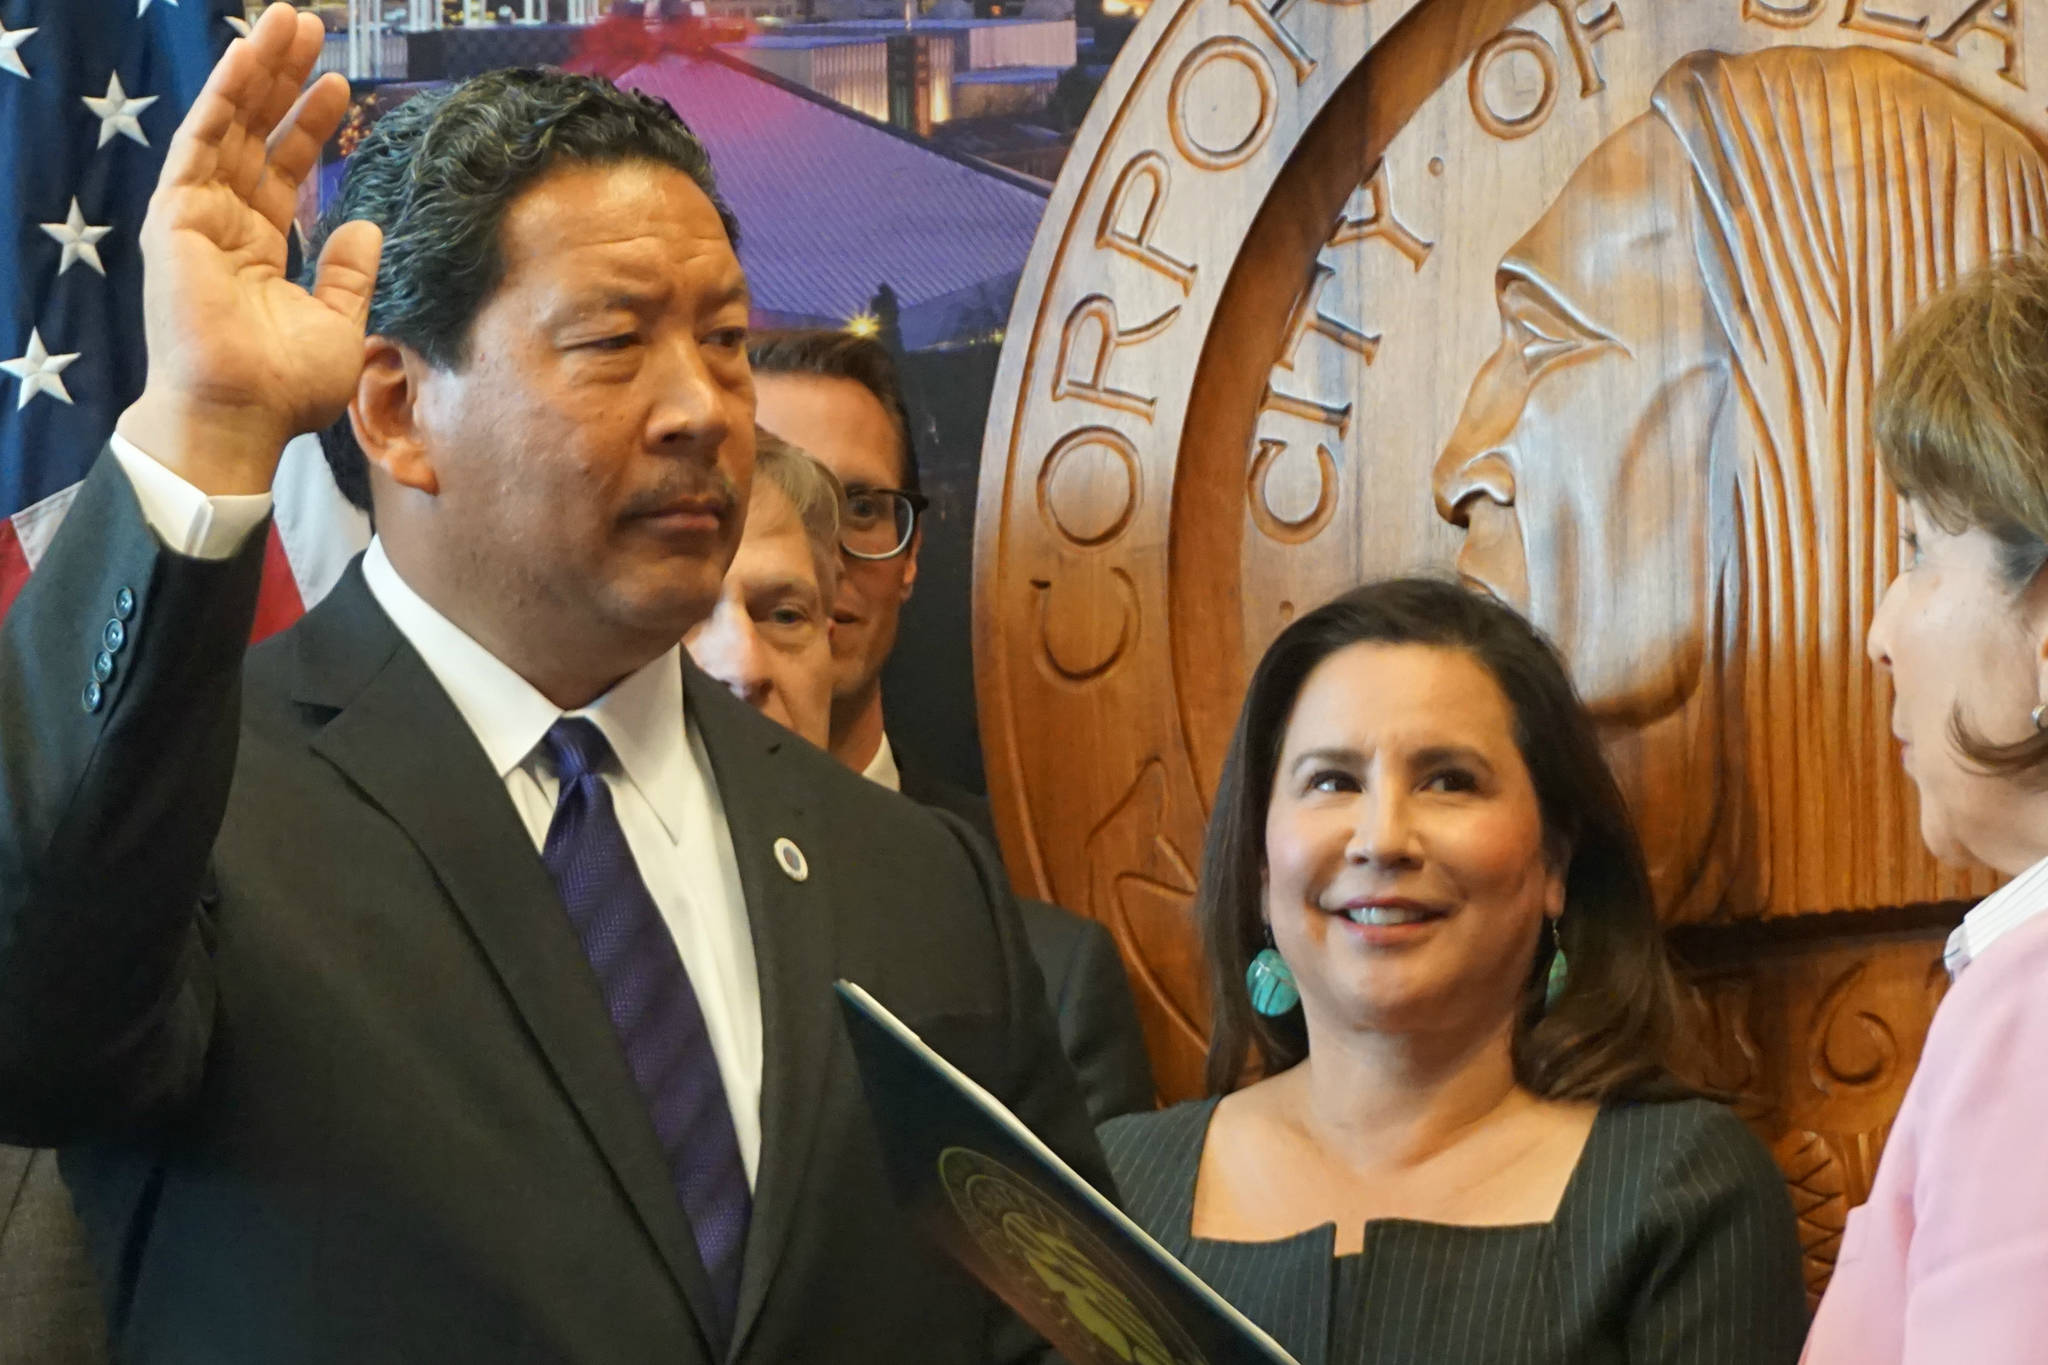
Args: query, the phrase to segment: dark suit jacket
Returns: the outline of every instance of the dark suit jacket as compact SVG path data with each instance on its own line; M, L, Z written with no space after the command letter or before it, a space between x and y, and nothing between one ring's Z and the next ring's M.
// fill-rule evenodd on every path
M323 1362L711 1362L713 1308L685 1216L573 929L496 773L448 698L353 570L299 626L245 655L265 538L219 564L168 554L144 524L125 476L104 455L0 632L0 1141L65 1147L63 1163L111 1300L111 1328L123 1361L319 1365ZM964 827L874 787L684 666L687 702L709 755L738 861L758 960L764 1028L763 1145L731 1359L746 1362L972 1361L1014 1341L1015 1320L927 1247L894 1206L829 983L857 980L997 1094L1091 1179L1108 1182L1000 870ZM808 854L808 880L792 881L771 855L785 835ZM96 697L81 692L103 646L115 665Z
M955 784L900 753L896 754L900 792L919 804L947 811L966 822L999 854L1000 846L987 798Z
M1043 979L1064 1050L1077 1075L1091 1116L1099 1123L1113 1117L1155 1108L1156 1092L1140 1020L1114 939L1102 924L1047 902L1024 899L1019 902L1029 943ZM962 788L915 764L906 765L899 759L899 779L903 796L961 818L983 836L992 850L999 848L987 799Z
M103 1365L107 1358L102 1302L89 1263L69 1195L60 1178L54 1152L0 1147L0 1365Z
M1090 1115L1099 1123L1115 1116L1154 1109L1157 1093L1131 988L1114 938L1102 924L1047 902L1023 899L1019 903L1028 942L1043 979L1063 1049L1076 1074Z

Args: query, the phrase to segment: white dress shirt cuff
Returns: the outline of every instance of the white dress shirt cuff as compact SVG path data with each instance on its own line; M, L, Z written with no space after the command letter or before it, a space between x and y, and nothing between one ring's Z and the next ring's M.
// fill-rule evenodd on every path
M271 494L209 496L119 434L110 437L110 448L132 484L147 525L176 553L203 559L223 560L233 555L271 511Z

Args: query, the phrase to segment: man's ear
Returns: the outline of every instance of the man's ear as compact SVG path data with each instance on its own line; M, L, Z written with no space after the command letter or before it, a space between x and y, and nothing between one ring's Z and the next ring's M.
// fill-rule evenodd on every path
M363 367L349 413L355 436L371 466L399 485L432 496L438 494L438 480L423 439L420 414L421 385L428 365L411 347L374 334L365 339Z
M904 552L904 567L901 600L906 602L912 597L918 572L918 559L921 548L924 528L922 516L913 529L913 534L909 545Z

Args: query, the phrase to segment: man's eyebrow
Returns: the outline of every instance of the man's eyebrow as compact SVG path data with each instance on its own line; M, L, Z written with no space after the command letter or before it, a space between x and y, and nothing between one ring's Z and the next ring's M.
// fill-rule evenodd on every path
M711 306L715 309L737 304L751 307L751 293L746 281L743 277L730 282L711 299Z
M594 314L621 312L637 313L656 300L660 291L629 286L603 285L565 295L546 313L548 321L553 324L569 323Z
M749 582L746 590L749 598L770 597L799 597L822 601L822 592L815 583L797 576L790 575L772 579Z

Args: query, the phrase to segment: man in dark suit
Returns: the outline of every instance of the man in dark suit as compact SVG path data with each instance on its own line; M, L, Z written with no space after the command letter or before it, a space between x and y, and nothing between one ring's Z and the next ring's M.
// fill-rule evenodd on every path
M348 99L334 76L294 100L323 43L317 20L275 5L221 63L175 138L143 233L149 377L0 634L0 1141L58 1147L106 1289L118 1358L140 1362L970 1361L1032 1354L1013 1317L928 1250L893 1205L829 983L864 983L1094 1180L1105 1175L996 861L965 827L880 792L751 712L679 658L678 639L712 602L737 537L753 455L744 281L701 148L665 105L563 73L505 71L413 98L364 139L304 289L282 275L291 206ZM264 552L269 483L285 440L348 409L355 439L336 455L344 490L373 507L378 538L302 624L244 657Z
M757 335L750 346L759 397L759 425L820 460L846 488L839 580L834 600L831 649L834 674L830 748L845 765L915 801L960 817L996 846L988 801L897 755L884 724L881 675L896 641L899 613L916 584L924 504L908 414L893 360L880 341L840 331L790 330ZM1156 1097L1141 1028L1116 944L1104 926L1055 905L1024 899L1023 918L1058 1021L1063 1048L1077 1071L1091 1114L1098 1120L1153 1107Z

